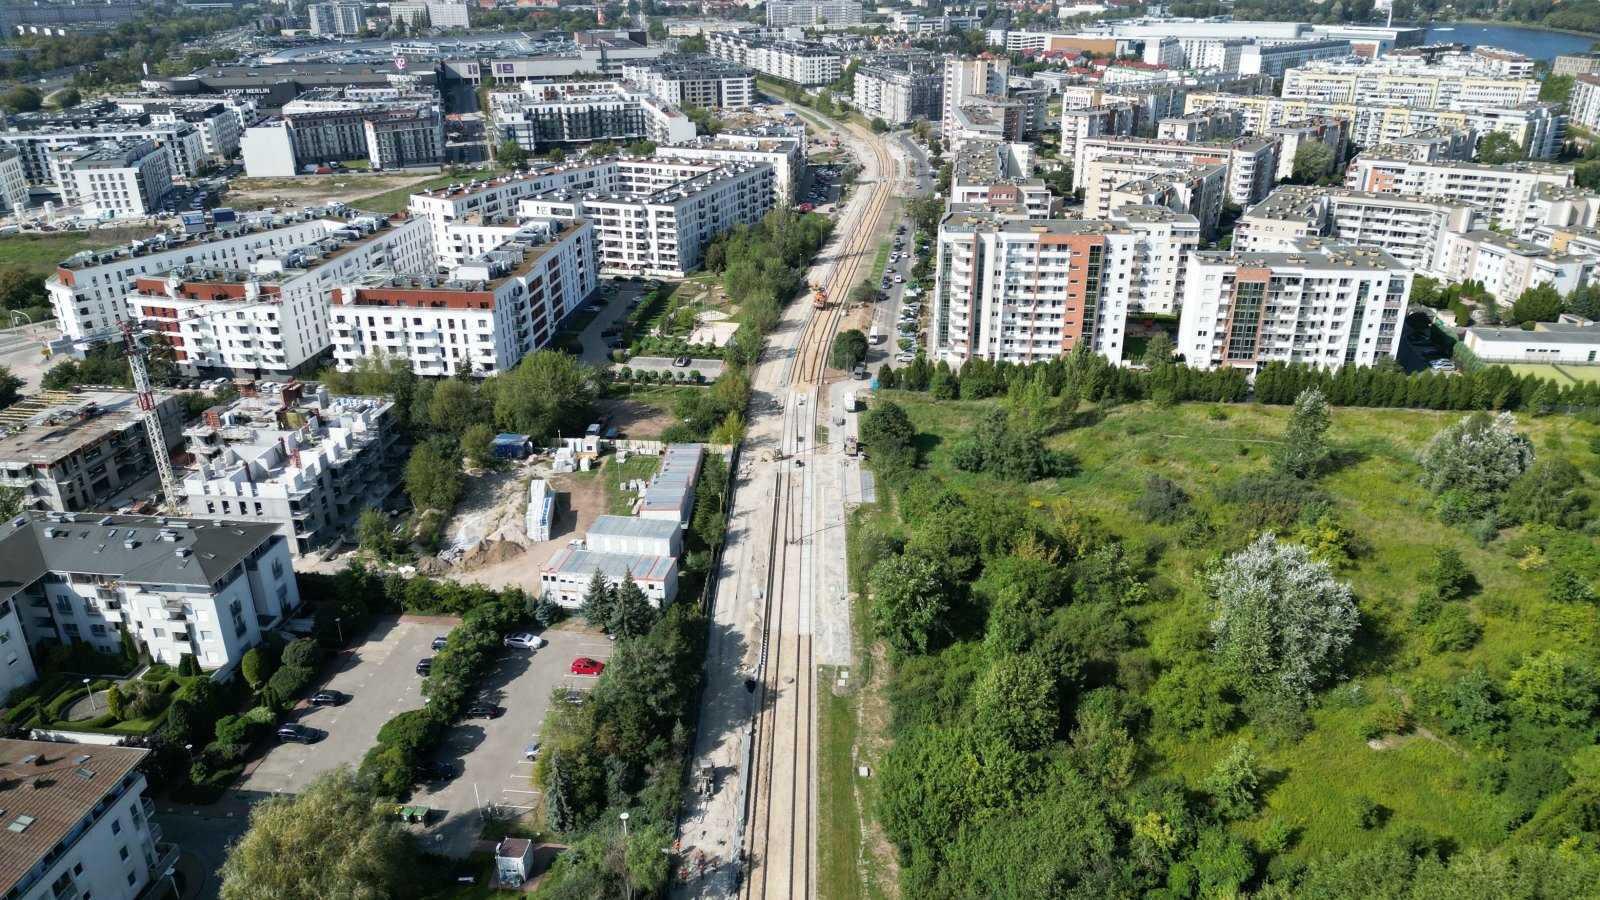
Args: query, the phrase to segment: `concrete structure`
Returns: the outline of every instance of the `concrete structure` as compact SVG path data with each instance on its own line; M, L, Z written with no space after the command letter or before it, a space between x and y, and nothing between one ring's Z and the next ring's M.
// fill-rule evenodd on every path
M843 59L840 54L817 43L793 41L773 41L727 32L706 33L707 51L717 57L764 74L794 82L805 87L832 84L842 75Z
M587 532L585 548L591 551L607 553L656 556L674 558L681 556L683 528L675 521L661 518L603 515L596 519Z
M464 2L418 2L411 0L404 2L394 2L389 5L391 20L408 22L413 31L427 30L465 29L470 27L470 6Z
M408 273L433 271L435 265L427 222L360 217L342 221L327 219L328 231L317 241L288 249L282 255L260 257L242 266L187 266L135 279L125 302L135 316L161 331L180 371L189 374L216 371L251 377L299 375L313 368L330 343L329 310L332 289L377 270Z
M22 213L29 206L29 193L26 172L19 153L9 147L0 147L0 213L14 215Z
M702 136L686 142L659 146L654 154L657 159L687 159L765 164L772 167L773 175L774 202L776 206L787 206L793 201L807 164L805 126L787 126L771 125L745 130L721 132L714 136Z
M1161 206L1180 213L1194 216L1204 234L1208 236L1215 234L1227 196L1227 168L1219 163L1145 159L1129 156L1114 155L1093 158L1085 172L1084 217L1091 220L1107 220L1113 210L1128 204Z
M856 71L852 98L855 105L869 118L880 118L892 125L906 124L918 118L933 119L939 117L942 111L942 74L895 69L873 65L864 65Z
M1159 121L1156 135L1158 139L1193 143L1198 142L1208 143L1235 139L1242 134L1242 120L1237 111L1210 108L1198 110L1181 116L1163 118Z
M1275 79L1282 79L1287 70L1320 60L1344 58L1351 55L1352 45L1348 40L1311 40L1283 43L1253 41L1245 44L1239 52L1237 72L1248 75L1257 74L1269 75Z
M134 142L149 142L170 154L169 166L174 177L195 175L208 158L202 131L190 122L140 111L123 112L114 102L104 101L60 111L40 112L8 116L0 134L0 145L12 147L20 155L29 184L39 186L50 185L65 193L75 190L70 173L52 162L55 154L64 148L93 148L101 145L124 146Z
M952 107L947 108L943 136L948 148L958 150L972 142L989 142L1012 143L1022 141L1029 132L1030 113L1026 104L1021 101L994 97L971 97Z
M1191 252L1179 326L1178 348L1190 366L1201 368L1232 367L1255 372L1270 362L1301 363L1331 370L1344 365L1368 366L1397 352L1412 272L1383 251L1314 239L1301 239L1290 253Z
M513 90L501 90L490 93L490 120L499 141L512 140L531 153L545 151L550 147L603 141L625 143L642 140L670 143L694 139L696 126L684 113L638 89L630 89L618 82L525 82Z
M1509 305L1527 289L1549 284L1564 296L1589 281L1595 274L1597 262L1593 257L1585 258L1488 230L1448 235L1441 265L1442 273L1450 282L1477 281L1502 303Z
M244 130L256 121L256 103L246 97L161 98L145 96L125 96L114 98L117 109L125 114L147 116L152 125L177 127L181 124L192 125L199 134L204 157L214 164L221 164L231 159L238 151Z
M802 27L832 27L841 28L859 25L864 21L863 4L857 0L770 0L767 4L767 25L771 28Z
M0 785L0 807L5 810L8 849L0 869L0 893L21 900L53 900L71 897L104 900L134 900L165 878L165 872L177 859L177 847L161 843L161 828L151 820L155 805L144 795L148 785L139 765L151 751L145 749L0 739L0 765L9 776Z
M1426 197L1310 186L1284 186L1277 189L1266 201L1246 211L1237 222L1233 237L1233 249L1250 252L1290 252L1296 240L1306 237L1327 237L1346 244L1381 248L1409 269L1434 277L1445 277L1449 236L1477 231L1488 217L1471 204L1444 197Z
M1466 329L1464 343L1482 361L1494 363L1556 363L1574 365L1594 364L1600 361L1600 326L1588 320L1564 316L1561 323L1537 323L1533 330L1474 327Z
M596 288L595 226L589 221L545 221L490 227L452 226L446 232L469 243L462 261L452 266L447 277L430 274L398 276L392 271L353 272L333 292L330 326L335 364L345 372L375 353L407 359L418 376L446 377L464 371L483 377L507 371L527 355L548 344L560 326ZM490 238L481 252L472 253L475 231Z
M436 90L367 92L357 88L331 89L312 91L284 105L281 117L268 119L246 130L240 142L247 174L253 177L282 177L311 171L328 162L363 160L373 169L388 170L438 166L446 160L444 117L440 98Z
M1316 173L1318 177L1327 176L1344 158L1347 151L1347 128L1341 119L1324 117L1268 127L1265 134L1279 140L1279 148L1275 178L1278 182L1288 180L1294 177L1295 160L1301 148L1310 144L1322 144L1330 153L1328 166Z
M151 494L160 487L155 478L155 462L135 393L124 391L90 390L73 393L46 391L24 399L0 413L5 432L0 438L0 485L22 490L21 507L69 512L126 505L140 493ZM182 407L174 395L162 392L154 394L155 410L165 438L164 445L155 451L170 454L181 443Z
M151 214L171 188L174 174L171 156L167 149L147 140L134 140L120 143L104 143L86 148L70 147L51 152L52 164L63 176L58 182L64 189L63 201L82 205L86 214L105 219L135 218Z
M310 31L314 35L356 36L366 29L364 9L361 3L351 2L312 3L307 9Z
M1128 309L1130 315L1143 314L1171 315L1177 312L1187 276L1187 255L1201 245L1202 223L1193 215L1175 211L1166 205L1130 205L1116 207L1110 215L1110 221L1127 228L1138 236L1132 262L1135 275L1129 296Z
M30 512L0 527L0 592L16 606L29 644L36 652L56 643L86 642L101 653L117 654L121 632L127 632L158 661L174 666L190 653L219 680L234 670L243 654L288 621L301 605L287 542L271 526L237 521Z
M973 59L951 57L944 61L941 96L941 123L946 136L957 128L956 111L970 101L980 98L1006 98L1008 85L1009 61L1003 57L985 56Z
M1585 52L1572 54L1560 54L1554 58L1552 66L1552 74L1558 76L1595 74L1600 72L1600 52Z
M1050 218L1059 210L1060 202L1043 180L1033 176L1032 146L1027 144L990 142L970 142L957 152L953 160L948 204L1020 204L1031 218Z
M255 394L253 389L234 403L207 411L202 421L185 431L198 466L183 482L182 490L192 515L251 522L280 538L288 553L303 554L343 538L364 509L379 507L398 484L404 460L396 445L399 437L393 402L387 398L331 397L325 388L307 396L299 383L292 383L275 394Z
M535 479L530 482L528 503L525 522L527 534L531 541L543 542L551 540L553 525L560 512L560 494L552 489L546 479Z
M630 62L623 66L623 79L668 105L678 107L691 106L705 109L744 108L757 103L756 80L753 72L723 60L704 54L690 54Z
M1600 129L1600 75L1584 73L1574 76L1568 107L1571 121L1585 129L1594 130Z

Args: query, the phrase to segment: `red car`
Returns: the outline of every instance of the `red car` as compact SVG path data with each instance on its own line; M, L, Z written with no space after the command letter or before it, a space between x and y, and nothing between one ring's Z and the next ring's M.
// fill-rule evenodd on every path
M570 668L571 674L582 675L593 675L598 676L604 668L604 663L591 658L581 657L574 660Z

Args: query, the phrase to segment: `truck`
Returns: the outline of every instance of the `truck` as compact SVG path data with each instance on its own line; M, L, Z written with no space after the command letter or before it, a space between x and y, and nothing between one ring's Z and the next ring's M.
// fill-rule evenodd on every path
M870 329L868 338L869 344L874 346L879 344L883 341L883 336L877 327L875 325Z
M854 391L846 391L843 395L842 403L843 407L846 412L853 412L857 411L857 393Z
M856 437L852 436L846 438L844 451L846 456L851 457L856 457L859 452L858 441Z

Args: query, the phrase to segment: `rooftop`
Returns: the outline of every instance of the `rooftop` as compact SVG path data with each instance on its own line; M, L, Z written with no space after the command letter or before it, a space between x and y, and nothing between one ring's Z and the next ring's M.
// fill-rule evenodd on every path
M0 818L6 829L0 837L0 892L13 890L56 847L66 842L79 823L93 815L104 800L127 790L126 781L149 750L145 749L6 739L0 741Z
M277 525L183 518L39 512L26 512L0 527L0 596L10 596L50 572L100 575L134 583L195 586L213 584L277 532Z
M1600 328L1572 326L1557 329L1554 323L1547 323L1538 330L1526 331L1514 328L1509 329L1482 327L1473 327L1467 330L1479 341L1490 343L1551 345L1580 343L1600 345Z
M136 394L130 391L86 390L76 393L43 391L24 400L0 413L0 423L6 430L0 437L0 468L19 467L52 463L100 443L109 437L133 427L140 427L141 417ZM171 395L158 391L156 398L158 405Z
M542 568L541 572L589 575L597 571L609 579L621 580L630 573L635 581L663 581L676 565L672 557L598 552L570 547L565 547L558 550Z
M620 537L630 537L660 540L671 539L681 527L678 522L665 519L612 515L603 515L596 518L588 530L590 537L597 534Z
M1382 249L1353 245L1316 238L1300 238L1294 242L1301 252L1196 251L1193 256L1197 261L1203 263L1259 268L1354 269L1389 271L1404 271L1405 267Z

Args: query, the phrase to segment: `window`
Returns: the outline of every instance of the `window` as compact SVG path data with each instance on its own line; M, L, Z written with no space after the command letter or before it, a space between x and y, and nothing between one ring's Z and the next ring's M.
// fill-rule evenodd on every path
M111 830L114 835L120 834L122 830L122 826L120 818L113 818L111 825Z
M119 848L119 858L124 861L128 860L130 855L127 846L125 845Z

